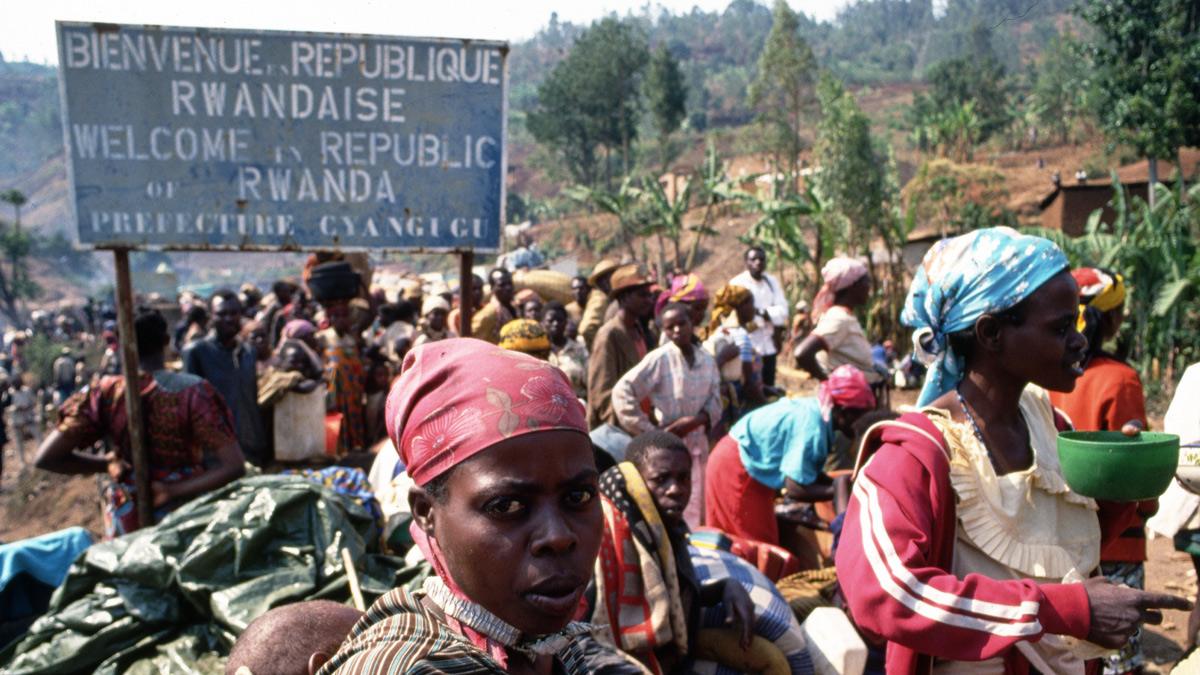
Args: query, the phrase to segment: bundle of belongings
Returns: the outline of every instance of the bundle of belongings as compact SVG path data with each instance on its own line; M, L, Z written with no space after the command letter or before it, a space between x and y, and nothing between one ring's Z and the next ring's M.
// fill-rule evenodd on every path
M375 553L380 535L373 504L296 475L247 477L223 487L176 510L157 525L88 548L75 562L50 601L49 611L33 624L26 635L0 652L0 672L16 673L224 672L225 660L234 641L252 620L275 607L314 598L346 602L351 595L341 550L349 550L367 604L394 587L413 581L403 575L422 573L416 570L401 571L403 560Z

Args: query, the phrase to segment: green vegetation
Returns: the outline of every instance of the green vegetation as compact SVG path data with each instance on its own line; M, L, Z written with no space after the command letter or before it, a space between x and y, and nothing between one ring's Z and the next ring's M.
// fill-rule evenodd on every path
M763 149L772 155L773 179L786 195L795 192L795 183L783 183L775 179L782 170L793 176L797 173L799 154L802 148L802 127L807 113L813 106L813 92L816 79L816 62L810 47L798 33L799 21L785 0L775 0L772 28L759 59L757 75L748 90L748 103L756 111L756 121L762 129Z
M1122 328L1119 350L1142 376L1143 383L1150 395L1169 395L1173 383L1187 365L1200 360L1200 334L1194 329L1200 318L1200 210L1200 186L1192 186L1183 201L1165 185L1159 184L1154 207L1139 198L1129 198L1124 189L1116 189L1112 203L1118 217L1111 227L1101 225L1099 211L1092 214L1084 236L1077 238L1066 237L1057 231L1035 230L1037 234L1055 239L1068 255L1073 266L1094 265L1117 270L1126 275L1129 292L1126 302L1127 319Z
M579 36L566 59L558 63L538 88L538 105L528 113L527 125L534 138L549 147L564 161L571 176L577 182L593 186L602 171L606 184L611 177L613 153L619 154L622 174L628 174L633 162L632 154L638 135L638 124L641 111L641 77L649 58L646 39L635 26L611 17L602 20Z
M0 311L14 324L18 326L24 325L22 300L36 298L40 291L40 287L29 275L27 261L35 242L30 233L21 231L20 209L27 201L26 196L18 190L8 189L0 193L0 200L10 205L15 213L12 221L0 219ZM8 262L8 269L4 270L4 262Z
M687 91L678 62L666 46L661 44L652 56L646 78L643 85L659 147L659 158L660 170L665 171L670 160L676 155L677 151L671 144L671 135L678 130L686 115L686 103Z
M0 55L0 147L5 149L0 154L0 178L35 169L61 149L63 139L58 108L58 95L56 71L52 68L33 64L6 62Z
M1082 44L1081 52L1087 57L1094 99L1092 111L1112 141L1127 144L1149 160L1150 183L1157 183L1157 158L1173 157L1181 146L1200 144L1200 13L1194 0L1125 0L1121 3L1087 2L1080 5L1076 12L1093 28L1093 38ZM1157 195L1151 190L1150 201L1152 207Z

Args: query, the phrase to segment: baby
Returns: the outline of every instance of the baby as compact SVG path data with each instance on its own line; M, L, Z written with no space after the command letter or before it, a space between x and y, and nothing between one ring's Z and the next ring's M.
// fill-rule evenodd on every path
M226 675L313 675L336 652L355 624L365 614L358 610L329 600L318 600L287 605L270 610L251 622L235 643L226 665Z

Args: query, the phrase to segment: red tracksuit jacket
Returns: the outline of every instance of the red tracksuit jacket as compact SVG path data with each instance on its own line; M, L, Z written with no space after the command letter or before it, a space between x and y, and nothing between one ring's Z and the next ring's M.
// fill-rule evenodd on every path
M950 482L948 455L941 433L922 413L907 413L897 421L908 426L884 426L866 442L861 463L871 459L857 474L835 560L840 585L855 624L870 638L887 644L887 674L930 673L934 658L975 662L1003 655L1008 673L1028 673L1028 663L1013 646L1020 641L1037 641L1046 633L1086 638L1090 628L1090 605L1082 584L1042 584L1027 580L997 580L974 573L961 580L950 572L956 535L956 497ZM1101 504L1100 518L1103 542L1119 534L1134 517L1135 504Z

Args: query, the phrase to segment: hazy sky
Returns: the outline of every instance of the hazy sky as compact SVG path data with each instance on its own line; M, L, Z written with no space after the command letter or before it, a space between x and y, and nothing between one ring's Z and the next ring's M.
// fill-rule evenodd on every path
M623 14L646 4L644 0L345 0L318 3L311 0L192 0L186 3L175 0L11 0L0 23L0 50L6 59L53 63L57 61L54 20L102 21L118 23L294 30L424 36L485 38L517 41L532 36L556 10L561 20L587 22L613 11ZM793 8L816 18L830 20L848 0L788 0ZM707 11L724 9L730 0L663 0L653 3L678 13L698 6Z

